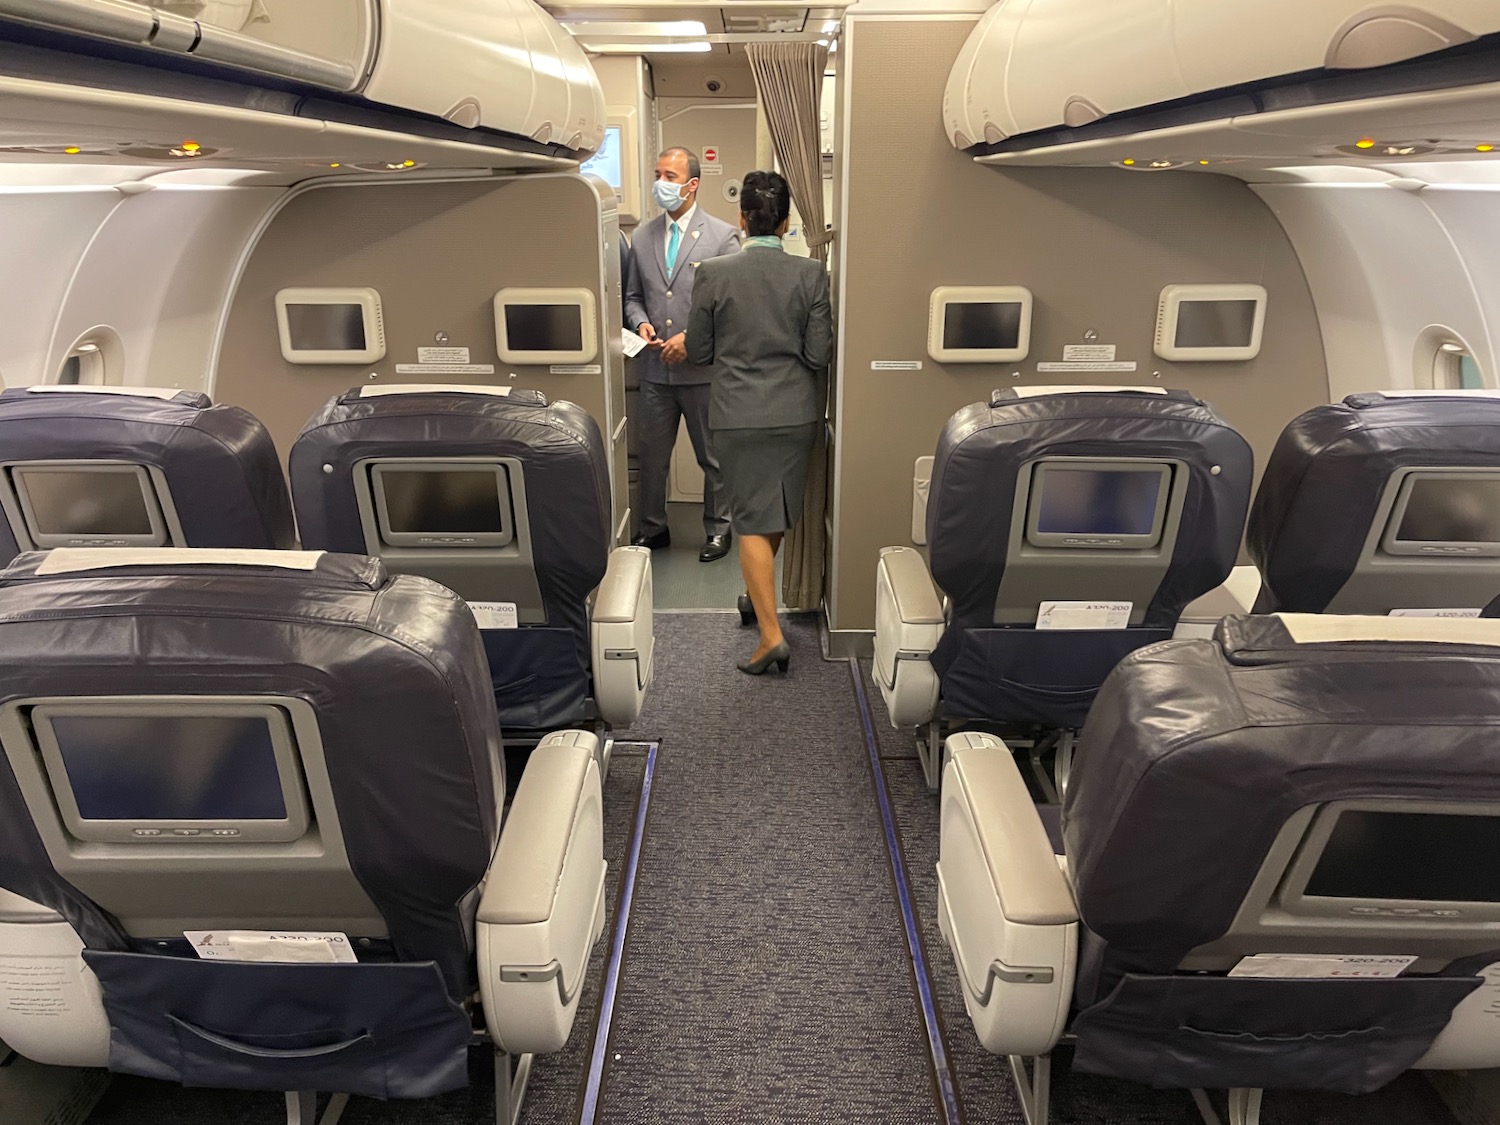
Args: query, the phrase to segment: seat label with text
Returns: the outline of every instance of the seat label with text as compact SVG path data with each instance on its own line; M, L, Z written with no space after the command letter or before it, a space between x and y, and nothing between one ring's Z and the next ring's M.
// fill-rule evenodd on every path
M1133 602L1093 601L1045 601L1040 603L1036 629L1075 630L1111 630L1128 628Z

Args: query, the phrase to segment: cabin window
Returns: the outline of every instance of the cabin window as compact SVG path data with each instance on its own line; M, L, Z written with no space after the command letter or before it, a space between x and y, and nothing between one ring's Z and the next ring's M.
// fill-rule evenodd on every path
M76 347L63 362L58 374L57 383L63 385L102 385L106 382L104 354L96 343L84 343Z
M1449 342L1440 346L1434 359L1432 382L1433 389L1445 390L1452 389L1484 389L1485 383L1479 365L1463 344Z
M1440 325L1431 325L1419 335L1415 348L1414 385L1417 389L1432 390L1481 390L1494 385L1474 356L1470 347L1453 329Z

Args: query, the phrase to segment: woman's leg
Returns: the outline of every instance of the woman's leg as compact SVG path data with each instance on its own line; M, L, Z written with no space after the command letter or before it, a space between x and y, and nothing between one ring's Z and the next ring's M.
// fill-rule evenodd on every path
M760 636L760 643L752 659L758 659L784 640L777 613L774 561L782 539L782 532L771 535L743 534L739 536L739 558L747 591L755 608Z

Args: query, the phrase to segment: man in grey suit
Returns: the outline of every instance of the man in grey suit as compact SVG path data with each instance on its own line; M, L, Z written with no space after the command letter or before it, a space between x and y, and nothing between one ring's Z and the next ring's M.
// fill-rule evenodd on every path
M668 148L659 156L652 196L664 212L640 227L634 236L625 299L626 325L651 345L636 358L640 386L637 400L641 515L632 543L654 549L670 545L666 508L668 468L681 417L685 420L696 458L704 473L704 524L707 540L699 559L709 563L727 555L731 537L727 499L708 427L711 370L688 362L685 337L697 266L703 261L740 251L740 231L698 208L696 198L701 172L698 157L682 148Z

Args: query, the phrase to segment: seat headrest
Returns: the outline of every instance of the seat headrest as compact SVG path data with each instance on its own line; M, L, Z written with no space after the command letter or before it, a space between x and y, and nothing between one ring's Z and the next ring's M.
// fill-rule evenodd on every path
M1170 564L1145 615L1150 625L1173 625L1183 606L1222 581L1238 551L1253 473L1253 457L1248 442L1207 405L1182 391L1154 388L1107 389L1026 397L1011 389L996 391L989 401L966 407L947 420L936 449L927 512L927 535L933 578L952 600L956 624L991 623L1007 563L1018 482L1031 463L1054 458L1161 460L1185 465L1188 473L1182 519Z
M1433 394L1375 392L1350 395L1339 403L1314 407L1291 421L1280 436L1266 466L1249 515L1245 547L1262 574L1263 596L1256 609L1317 613L1327 609L1358 568L1393 475L1408 469L1500 469L1500 394L1446 391ZM1432 605L1420 600L1395 605Z
M1184 391L1151 386L1070 385L998 388L992 392L990 402L991 407L998 407L1009 401L1082 394L1099 395L1125 395L1136 394L1162 396L1179 401L1198 402L1196 398Z
M132 567L170 568L175 567L226 566L265 567L304 571L315 570L325 551L284 551L244 549L145 548L129 549L95 548L60 548L47 552L45 559L34 570L38 576Z
M40 579L71 577L100 577L125 573L169 577L211 573L240 572L302 579L311 575L377 590L388 581L387 571L379 558L321 551L288 551L245 549L145 548L59 548L49 551L23 552L0 572L0 586Z
M212 405L207 395L200 392L171 388L136 386L119 386L56 384L39 384L15 390L29 394L48 393L61 393L111 395L156 399L166 401L180 400L185 404Z
M365 398L402 395L437 394L469 394L508 398L518 389L509 385L475 386L460 384L395 384L385 385L367 384L358 388L358 398ZM523 390L522 395L531 394L540 396L540 392L527 392ZM540 405L545 405L546 399L542 396Z
M1437 802L1500 802L1500 763L1492 746L1500 718L1500 621L1289 616L1238 616L1224 621L1214 640L1176 640L1149 646L1125 658L1104 683L1085 725L1063 812L1065 842L1083 920L1099 937L1132 952L1138 961L1170 972L1190 950L1226 934L1282 827L1297 811L1339 800L1416 797Z

